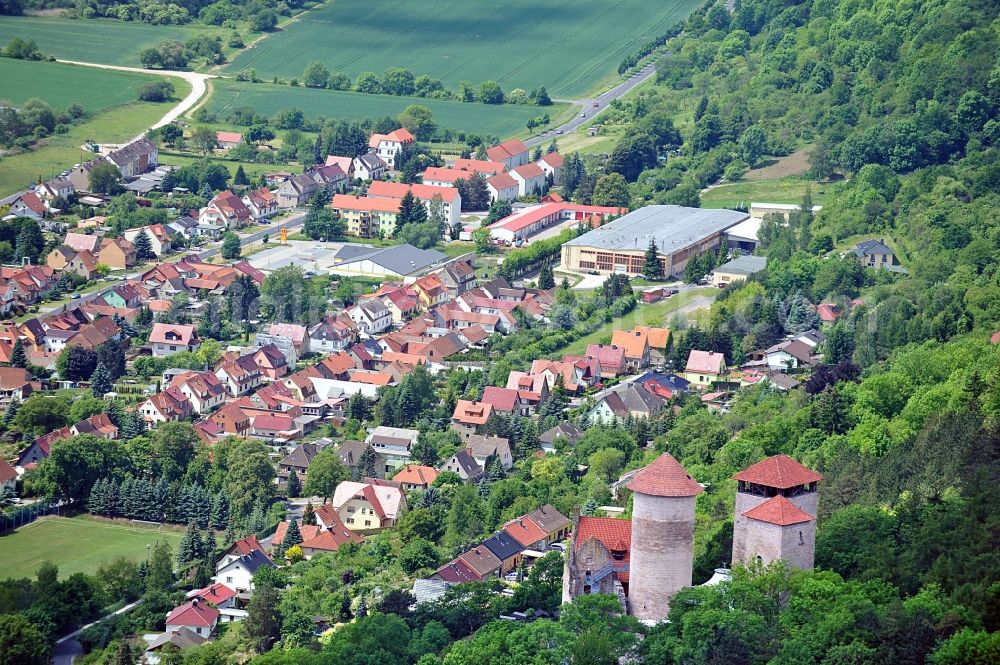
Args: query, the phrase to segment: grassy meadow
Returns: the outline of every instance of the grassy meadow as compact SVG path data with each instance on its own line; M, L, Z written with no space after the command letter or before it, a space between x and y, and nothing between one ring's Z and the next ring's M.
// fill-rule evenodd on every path
M439 126L456 130L506 137L524 131L528 120L547 113L554 119L568 106L558 104L548 107L470 104L454 101L448 101L293 87L263 83L248 83L229 80L214 80L213 93L205 105L222 120L230 111L241 106L251 105L260 113L270 116L282 108L293 107L301 108L307 117L322 116L326 118L353 120L397 115L411 104L420 104L430 108L434 120Z
M172 40L183 41L202 32L223 32L218 27L196 24L161 26L134 21L126 22L113 19L72 19L55 16L0 16L0 45L5 45L13 38L34 39L41 52L59 59L127 66L141 66L138 55L143 49L156 46L161 40Z
M0 58L0 78L3 82L0 98L18 105L32 98L39 98L58 110L63 110L73 102L81 104L87 112L94 112L118 105L136 102L139 89L145 83L160 80L158 76L93 68L59 63ZM176 87L180 79L171 78Z
M253 67L261 76L300 77L309 61L322 60L329 68L355 76L364 71L382 72L397 65L441 80L454 90L460 81L497 80L505 90L546 86L550 95L566 98L582 96L597 85L614 76L623 58L671 27L701 3L697 0L669 0L660 6L637 0L598 1L517 0L491 5L463 2L436 3L429 0L391 0L383 4L360 0L332 0L312 10L277 33L238 54L226 70L234 72Z
M751 202L760 202L794 204L800 204L808 186L814 205L821 205L832 197L836 185L832 183L825 183L794 177L774 180L750 181L743 181L716 186L701 193L701 207L725 208L748 207Z
M0 572L0 577L15 578L32 577L43 562L49 561L57 565L62 578L78 572L93 573L103 564L119 556L140 560L146 558L146 546L154 544L159 540L166 540L175 550L183 536L183 530L165 526L160 530L138 527L134 530L129 524L106 521L82 515L73 518L57 517L45 517L0 538L0 561L4 562Z

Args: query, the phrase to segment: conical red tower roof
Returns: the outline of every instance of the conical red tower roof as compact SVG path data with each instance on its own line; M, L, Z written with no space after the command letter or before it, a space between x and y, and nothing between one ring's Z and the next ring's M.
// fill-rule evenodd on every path
M816 518L801 510L785 497L778 495L764 502L743 514L743 516L756 520L762 521L777 525L784 526L811 521Z
M804 485L822 480L822 475L806 467L788 455L780 454L768 458L757 463L733 476L734 479L774 488L783 489Z
M628 489L634 492L655 496L676 497L683 497L696 496L705 490L693 479L679 462L668 453L665 453L637 473L627 485Z

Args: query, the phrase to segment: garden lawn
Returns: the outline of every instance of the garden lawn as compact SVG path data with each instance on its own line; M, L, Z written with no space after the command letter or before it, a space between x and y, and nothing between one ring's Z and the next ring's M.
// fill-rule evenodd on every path
M505 91L546 86L550 95L566 98L580 96L617 76L617 69L623 58L664 33L702 2L698 0L673 0L651 4L642 0L509 0L503 3L439 2L432 0L392 0L375 4L366 0L330 0L238 55L226 69L232 73L253 67L261 77L301 78L305 67L313 60L323 61L330 69L347 73L353 78L365 70L380 73L391 67L407 67L415 76L426 75L443 81L452 90L464 79L477 85L484 80L497 80Z
M45 561L50 561L58 566L62 578L78 572L93 573L103 564L119 556L140 560L146 558L146 546L154 544L159 540L166 540L175 550L183 536L183 530L168 530L168 525L161 532L148 528L135 530L128 525L95 519L85 514L74 518L45 517L0 538L0 576L16 578L33 577L39 566Z
M701 208L749 208L751 202L796 204L800 204L808 186L814 205L822 205L833 195L835 184L817 182L799 178L787 178L774 180L754 181L743 181L714 187L701 193Z
M93 154L82 150L80 146L91 140L101 143L123 143L135 138L158 120L184 96L190 91L190 85L180 79L172 79L176 89L175 100L161 103L135 102L107 109L82 124L72 126L67 134L54 134L43 141L44 145L27 152L0 158L0 195L10 194L42 179L47 179L77 163L93 158Z
M602 326L595 331L552 353L549 357L557 359L565 355L581 355L585 353L587 346L591 344L608 343L615 330L631 330L636 324L661 327L669 325L669 320L672 315L685 308L695 304L700 299L706 299L710 302L719 292L718 288L706 287L685 291L653 304L637 304L636 308L622 317Z
M222 120L234 109L248 105L253 107L260 113L270 117L283 108L295 107L302 109L307 117L322 116L329 119L357 120L387 116L396 117L410 104L419 104L430 108L434 120L439 127L483 135L490 134L503 137L513 135L525 130L527 121L547 113L554 118L565 110L566 105L553 105L548 107L470 104L460 102L315 89L260 83L255 84L228 80L215 80L213 84L213 94L205 105Z
M175 40L183 42L193 36L203 33L226 33L221 28L197 24L160 26L134 21L121 21L113 19L72 19L53 16L0 16L0 45L5 45L13 38L34 39L40 51L46 55L52 55L59 59L127 66L140 66L139 54L144 48L154 47L163 40Z
M165 77L40 61L28 61L0 57L0 78L3 82L0 97L18 106L31 98L40 98L57 110L64 110L72 103L78 103L88 112L96 112L107 108L137 101L140 87L147 83L161 80ZM176 86L180 80L171 78L171 82Z

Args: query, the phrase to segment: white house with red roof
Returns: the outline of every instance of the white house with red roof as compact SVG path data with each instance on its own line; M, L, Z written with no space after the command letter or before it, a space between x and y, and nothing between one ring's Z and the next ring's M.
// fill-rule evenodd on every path
M557 152L551 152L542 156L536 163L542 170L545 173L546 179L551 179L552 185L559 185L561 181L561 172L564 161L563 157Z
M199 225L216 227L221 230L234 230L246 226L253 217L251 210L240 197L227 190L216 194L206 206L199 211L198 221Z
M262 187L255 190L249 191L242 196L241 201L250 213L251 217L256 220L274 215L279 210L277 198L267 187Z
M726 365L724 355L720 353L700 350L691 350L684 372L684 378L692 384L699 388L707 388L713 383L722 379L726 373Z
M517 139L510 139L486 150L489 161L505 164L508 169L512 169L529 163L529 151L526 145L521 141Z
M188 599L197 599L204 603L208 603L220 611L219 623L225 623L242 620L247 616L247 610L240 608L240 599L234 588L220 582L216 582L206 587L190 591L186 595Z
M622 209L604 206L595 206L564 202L549 202L520 209L489 226L492 238L509 243L528 240L532 236L553 225L571 221L581 221L589 217L595 216L601 219L607 219L613 215L620 213ZM501 174L506 176L511 174Z
M156 322L153 326L149 339L153 357L166 357L182 351L195 352L201 344L193 325L185 324L169 324Z
M190 371L176 376L170 383L170 387L178 389L188 400L191 404L194 412L201 415L206 414L218 407L225 401L226 390L223 384L213 372L209 371L198 372Z
M34 192L26 192L22 194L11 203L8 211L10 215L29 217L40 221L44 216L46 212L46 208L42 200Z
M229 150L238 146L243 140L243 136L240 132L218 131L216 134L216 142L219 148L223 150Z
M14 491L18 475L16 469L5 459L0 458L0 489Z
M509 173L518 183L518 194L521 196L534 195L541 195L546 185L545 172L536 164L527 164L511 169Z
M376 530L392 526L407 508L406 498L400 485L348 481L338 484L331 503L343 524L352 531Z
M486 182L491 202L500 201L512 202L516 200L519 194L519 181L513 177L510 173L503 172L489 177Z
M344 156L328 155L326 158L324 165L327 166L337 165L343 172L347 176L348 180L354 181L354 162L353 158Z
M369 140L369 148L388 165L390 170L395 170L398 156L405 146L415 144L415 138L406 128L399 128L388 134L373 133Z
M169 234L162 224L154 224L137 228L128 229L122 234L125 239L133 243L140 234L144 233L150 238L151 250L158 257L169 251L172 247L172 240Z
M191 402L186 397L178 388L167 388L167 389L150 397L136 407L147 428L154 429L160 422L176 422L189 418L194 412Z
M166 628L168 632L186 628L200 636L205 637L212 635L219 621L220 611L213 606L202 601L198 597L193 599L175 608L166 617Z

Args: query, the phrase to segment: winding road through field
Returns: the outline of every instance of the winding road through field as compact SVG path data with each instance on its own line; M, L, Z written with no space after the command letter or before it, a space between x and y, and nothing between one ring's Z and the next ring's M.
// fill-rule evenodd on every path
M61 63L111 70L181 78L191 84L192 89L187 95L158 121L149 128L156 129L172 122L194 107L207 91L207 79L216 78L215 75L205 74L194 72L167 70L158 70L67 60L57 60Z

